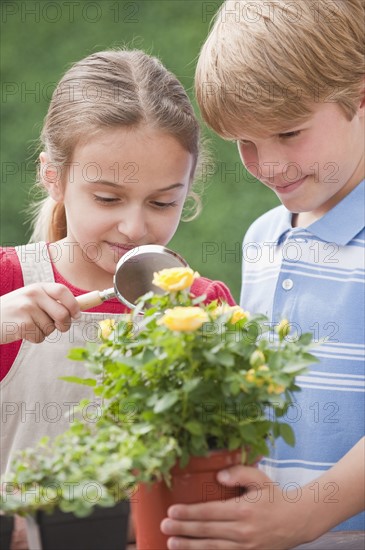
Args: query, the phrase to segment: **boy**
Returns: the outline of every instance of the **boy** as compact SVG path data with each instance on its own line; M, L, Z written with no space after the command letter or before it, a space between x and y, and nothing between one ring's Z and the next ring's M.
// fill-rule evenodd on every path
M162 525L163 532L170 535L169 548L197 549L218 548L237 548L284 549L312 540L334 527L339 530L364 530L364 484L364 270L364 152L365 148L364 49L364 0L295 0L225 1L216 17L215 24L200 54L196 76L197 97L205 121L223 138L237 141L240 156L246 169L277 194L283 205L264 215L250 227L243 245L257 250L257 261L243 266L241 305L249 311L265 313L273 324L284 316L291 321L293 338L310 331L316 343L315 351L321 361L297 381L303 390L286 415L295 432L296 443L293 449L280 440L259 469L237 466L217 476L224 485L245 485L246 491L239 501L216 502L172 507Z

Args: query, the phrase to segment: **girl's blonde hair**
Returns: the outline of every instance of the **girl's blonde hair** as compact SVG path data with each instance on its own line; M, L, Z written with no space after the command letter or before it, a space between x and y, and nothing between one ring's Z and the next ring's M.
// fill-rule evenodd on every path
M103 129L121 126L131 128L146 124L174 137L186 151L192 154L194 161L190 179L191 183L188 196L193 213L189 219L195 216L200 210L200 198L191 185L198 166L201 162L200 128L191 103L183 87L176 77L165 68L158 59L138 50L110 50L95 53L76 63L66 72L53 93L41 135L41 147L47 154L49 161L55 166L62 179L67 171L67 164L71 162L73 151L80 140ZM37 205L33 225L32 241L46 240L55 241L64 238L67 233L66 215L63 203L54 201L51 197L46 197ZM40 176L38 184L43 185Z
M282 131L308 119L313 112L315 103L334 102L340 105L348 118L352 119L358 106L364 84L364 0L295 0L226 0L216 15L214 25L200 53L196 71L196 95L204 119L208 125L224 138L235 139L240 138L240 132L256 136L271 132Z

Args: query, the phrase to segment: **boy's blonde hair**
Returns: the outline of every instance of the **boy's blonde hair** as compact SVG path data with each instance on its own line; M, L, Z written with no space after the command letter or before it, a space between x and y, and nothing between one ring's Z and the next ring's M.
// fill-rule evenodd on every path
M214 25L201 51L196 70L196 95L204 119L210 127L223 137L229 139L240 138L240 132L255 136L285 131L309 118L316 103L335 102L340 105L348 118L352 119L358 106L364 83L364 0L226 0L216 15Z
M191 103L182 85L175 76L166 69L158 59L138 50L122 50L118 49L95 53L76 63L66 72L54 91L46 117L41 135L41 147L47 154L50 163L55 166L63 183L67 172L67 164L71 162L74 149L79 141L104 129L120 127L132 128L147 125L174 137L186 151L192 154L194 162L191 174L188 198L194 215L200 210L200 197L192 187L194 176L201 161L200 129ZM67 233L67 221L63 203L54 201L51 197L47 197L38 204L33 224L32 241L46 240L51 242L64 238ZM42 186L41 177L38 182Z

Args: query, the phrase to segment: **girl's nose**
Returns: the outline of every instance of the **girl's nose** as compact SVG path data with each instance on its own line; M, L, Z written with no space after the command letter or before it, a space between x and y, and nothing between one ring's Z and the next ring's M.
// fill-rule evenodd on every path
M123 219L118 222L118 231L126 237L130 243L140 244L143 240L147 233L146 221L142 209L132 209L127 212L123 212Z

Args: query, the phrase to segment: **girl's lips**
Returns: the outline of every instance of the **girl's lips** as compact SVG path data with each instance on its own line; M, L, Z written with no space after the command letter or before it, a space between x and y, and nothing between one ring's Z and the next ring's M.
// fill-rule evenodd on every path
M120 255L122 255L126 253L132 249L135 248L135 245L126 245L115 243L110 242L106 241L106 243L112 250L116 252Z
M306 175L305 177L297 181L282 187L274 186L273 189L279 194L287 194L295 190L302 185L302 184L306 179Z

